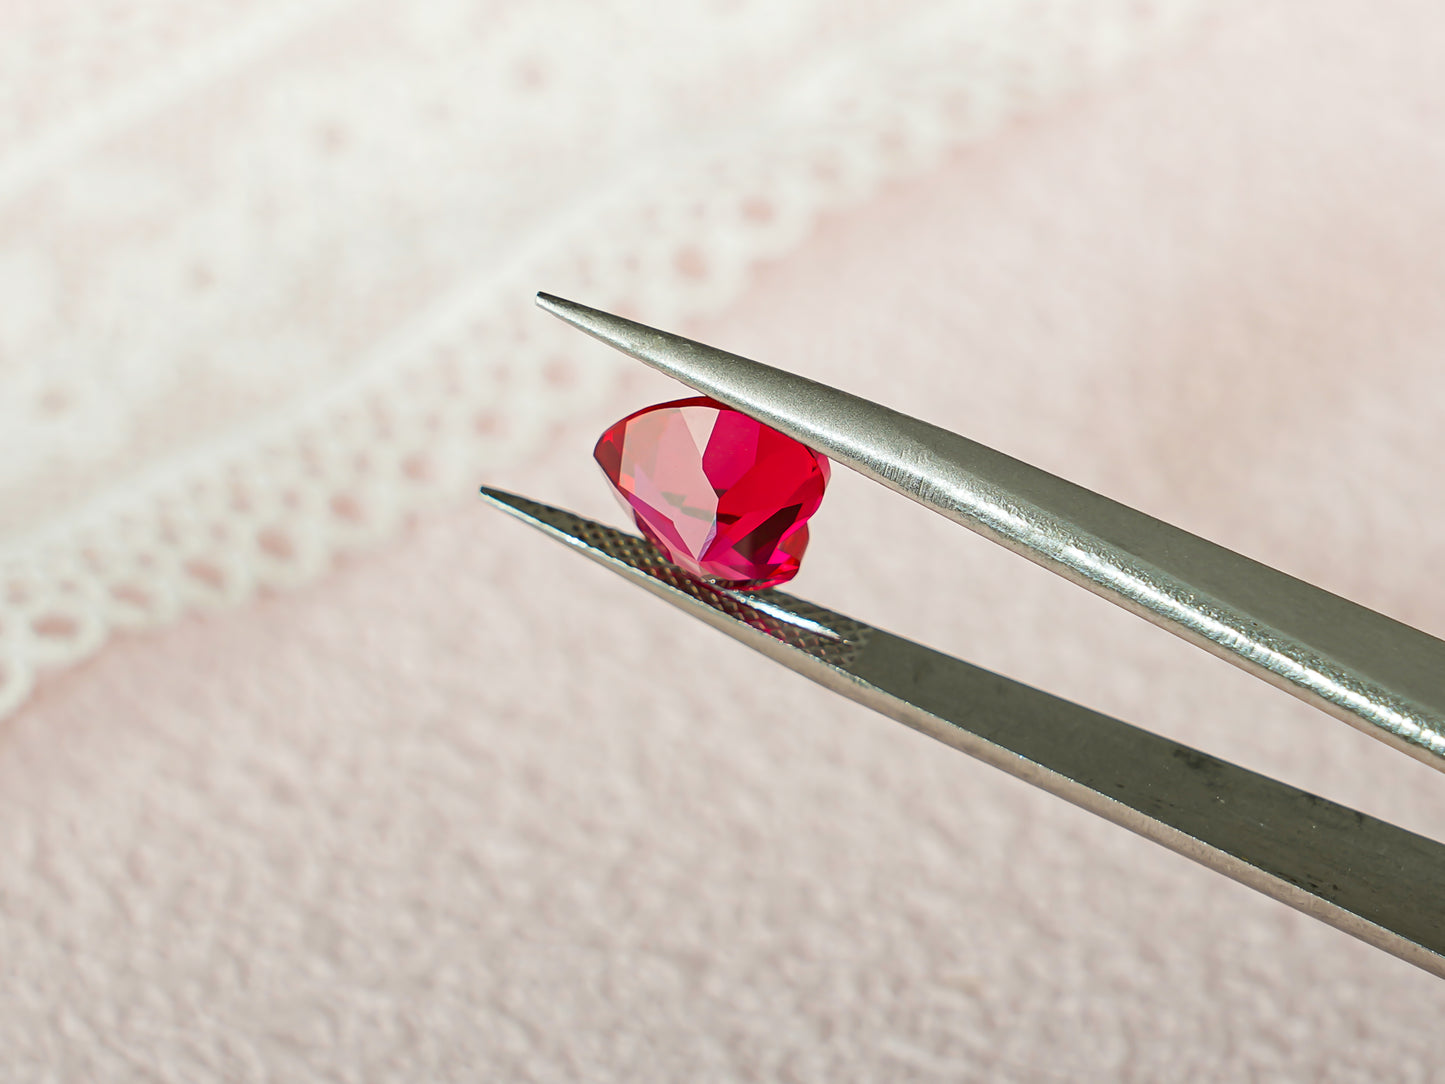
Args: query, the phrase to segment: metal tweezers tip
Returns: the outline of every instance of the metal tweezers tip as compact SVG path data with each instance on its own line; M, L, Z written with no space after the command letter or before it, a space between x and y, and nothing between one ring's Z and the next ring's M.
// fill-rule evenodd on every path
M519 514L517 502L520 498L513 494L482 485L479 490L481 496L490 503L507 511L514 514Z
M481 486L478 493L487 503L533 526L556 534L556 525L548 522L544 514L548 509L544 506L519 495L485 486Z
M619 319L608 314L548 293L539 291L536 295L535 302L538 307L567 322L591 334L596 334L601 322Z
M540 291L536 296L536 303L539 307L605 344L687 383L694 383L673 364L680 351L695 350L721 355L719 351L696 344L682 337L647 326L617 315L599 310Z

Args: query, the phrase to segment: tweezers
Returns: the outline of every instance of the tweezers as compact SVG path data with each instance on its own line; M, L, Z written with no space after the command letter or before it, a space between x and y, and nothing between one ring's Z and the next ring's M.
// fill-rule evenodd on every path
M649 541L514 494L483 487L484 498L667 601L817 683L1051 792L1418 966L1445 978L1445 845L777 590L737 591L698 579L672 564ZM1124 607L1437 769L1445 769L1445 642L951 432L831 387L654 328L541 293L539 306L600 340Z

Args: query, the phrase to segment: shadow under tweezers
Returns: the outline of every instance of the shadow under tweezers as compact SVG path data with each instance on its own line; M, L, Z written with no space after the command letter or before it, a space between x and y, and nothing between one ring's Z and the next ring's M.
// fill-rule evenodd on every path
M1445 977L1445 845L778 591L736 592L702 582L669 562L646 540L517 495L484 488L482 497L653 593L821 685L1072 802L1439 976Z

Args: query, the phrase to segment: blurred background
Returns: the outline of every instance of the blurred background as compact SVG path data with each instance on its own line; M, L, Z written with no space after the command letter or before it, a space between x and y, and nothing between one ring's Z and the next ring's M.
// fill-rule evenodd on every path
M1436 979L789 675L481 507L472 494L488 483L618 523L590 447L607 424L678 389L532 309L540 288L778 364L920 415L1438 634L1445 634L1438 481L1445 399L1445 19L1426 1L1038 0L514 4L455 0L25 0L0 6L0 1078L19 1080L1431 1080L1444 1053ZM1440 838L1445 796L1433 772L859 478L837 472L795 592Z

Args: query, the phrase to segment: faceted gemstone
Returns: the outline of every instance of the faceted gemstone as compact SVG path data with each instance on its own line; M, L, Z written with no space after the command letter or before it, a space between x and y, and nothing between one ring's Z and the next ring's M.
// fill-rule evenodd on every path
M697 397L646 407L611 426L598 441L594 455L622 503L642 533L687 572L733 587L762 588L785 582L795 575L808 540L807 520L818 508L830 475L829 460L791 438L707 397Z

